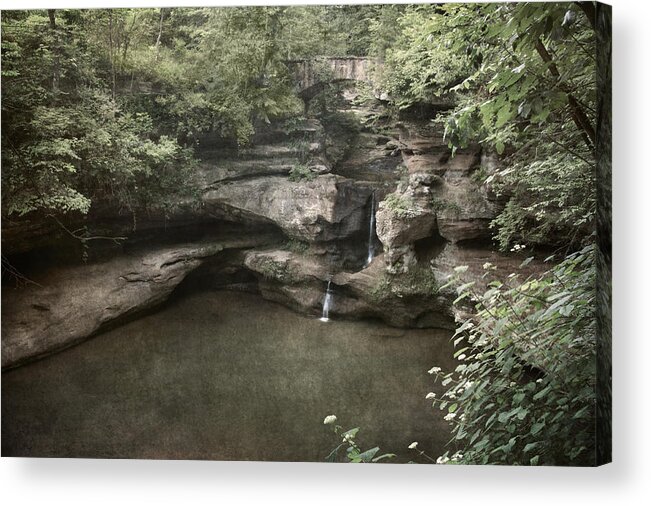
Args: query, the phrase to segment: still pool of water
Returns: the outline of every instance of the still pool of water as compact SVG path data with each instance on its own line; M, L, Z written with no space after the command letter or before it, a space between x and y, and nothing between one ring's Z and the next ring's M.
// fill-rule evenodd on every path
M366 449L378 445L383 452L398 453L397 462L406 462L416 455L406 447L413 441L433 456L443 453L450 434L441 412L432 408L425 395L435 389L427 370L436 364L449 371L454 365L449 331L395 329L376 322L330 320L327 324L298 314L253 294L230 292L199 292L171 301L160 310L45 359L2 374L2 455L12 456L307 461L322 461L339 441L323 423L324 416L335 413L346 428L361 426L358 439Z

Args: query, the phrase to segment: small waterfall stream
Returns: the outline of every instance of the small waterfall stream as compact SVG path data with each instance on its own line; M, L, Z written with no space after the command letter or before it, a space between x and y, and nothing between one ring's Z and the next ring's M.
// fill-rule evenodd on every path
M328 322L329 320L329 313L332 303L332 299L331 282L329 279L328 282L324 299L322 312L322 316L319 321Z
M372 193L371 204L371 210L369 224L368 242L367 251L367 258L364 267L366 267L370 264L374 257L375 253L374 243L375 227L375 195L376 194Z

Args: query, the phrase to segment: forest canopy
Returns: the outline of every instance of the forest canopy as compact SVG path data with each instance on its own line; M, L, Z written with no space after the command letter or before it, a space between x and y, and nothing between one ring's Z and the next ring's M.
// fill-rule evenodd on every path
M577 246L590 231L595 208L594 183L595 95L594 15L585 4L526 4L470 4L280 7L11 11L3 12L2 31L3 216L16 218L33 212L47 214L88 213L93 205L115 205L122 209L171 207L180 194L192 193L194 150L201 135L209 132L239 146L248 144L256 123L303 114L287 62L321 56L370 56L378 61L376 87L385 92L396 111L443 96L454 95L457 106L449 113L432 119L442 123L452 150L478 142L508 159L508 168L491 182L509 203L493 225L502 249L519 242L564 244Z

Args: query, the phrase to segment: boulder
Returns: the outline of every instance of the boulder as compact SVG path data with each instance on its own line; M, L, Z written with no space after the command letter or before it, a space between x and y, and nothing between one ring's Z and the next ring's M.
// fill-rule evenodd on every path
M408 271L410 265L415 262L414 243L419 240L431 236L436 230L436 216L432 207L431 199L426 195L410 186L407 190L403 191L398 190L380 202L376 215L376 232L385 249L385 258L389 271L393 273Z
M399 189L380 202L376 214L376 234L385 247L401 246L410 244L431 234L436 225L436 218L428 198L419 194L411 187L404 191Z
M289 237L313 242L344 238L359 232L365 225L364 207L370 194L370 189L356 186L346 179L329 174L317 176L313 180L292 181L284 177L264 177L224 184L204 193L202 199L206 210L211 216L232 221L242 221L254 223L271 223L279 227Z

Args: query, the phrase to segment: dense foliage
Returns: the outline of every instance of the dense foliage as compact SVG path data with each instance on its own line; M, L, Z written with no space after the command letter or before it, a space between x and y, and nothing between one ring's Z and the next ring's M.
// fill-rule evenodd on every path
M3 216L13 218L29 214L62 216L72 212L85 214L106 204L133 213L143 209L167 209L182 196L193 195L193 147L206 135L232 145L247 145L257 123L301 114L304 106L294 92L288 61L322 54L367 54L372 40L367 25L383 9L355 6L287 7L148 9L5 11L2 20L2 156Z
M155 130L151 116L144 112L128 108L111 85L110 75L115 62L100 50L106 24L112 25L114 20L101 13L84 14L72 11L61 16L45 13L8 12L3 14L2 35L2 97L3 215L13 217L37 211L47 214L63 214L73 211L87 213L93 201L111 202L130 210L143 206L155 205L164 206L170 194L174 193L190 168L191 152L166 133ZM83 16L87 24L80 23L78 16Z
M454 95L457 106L433 120L442 123L452 152L476 142L501 156L498 170L481 170L482 181L507 201L503 211L492 224L501 249L521 249L523 245L554 245L570 251L593 242L596 207L595 151L596 97L595 15L593 5L587 3L451 4L411 7L400 19L401 35L387 52L383 81L398 109L420 102L436 103L446 96ZM472 302L454 337L460 363L455 371L430 370L447 390L440 400L432 392L426 396L443 410L453 432L452 450L435 459L414 448L421 456L440 463L502 464L593 465L595 461L595 403L596 361L595 268L593 245L566 257L542 276L521 281L518 275L491 281L487 292L476 291L473 282L460 281L465 267L460 266L448 285L457 285L458 303ZM486 263L486 276L491 276L494 267Z
M594 465L595 369L595 288L594 252L591 246L570 256L541 276L522 280L516 274L505 281L493 280L485 292L477 292L474 282L462 283L458 280L465 268L459 267L450 284L458 283L459 302L468 299L474 303L474 314L457 328L455 335L456 357L460 363L454 372L444 372L435 366L430 372L448 389L440 399L428 395L452 424L456 463L484 464L489 463L557 465ZM487 263L485 276L490 278L494 267ZM440 460L447 462L451 457L446 453Z
M451 94L457 103L452 112L438 118L443 124L452 151L476 142L504 156L501 170L487 177L494 190L508 199L508 204L493 226L502 249L523 241L531 244L578 245L593 230L595 211L595 179L594 162L596 94L595 88L596 62L594 21L589 6L564 3L516 3L512 4L450 4L411 7L399 19L400 37L386 53L383 86L390 94L396 107L404 108L418 102L436 102Z

